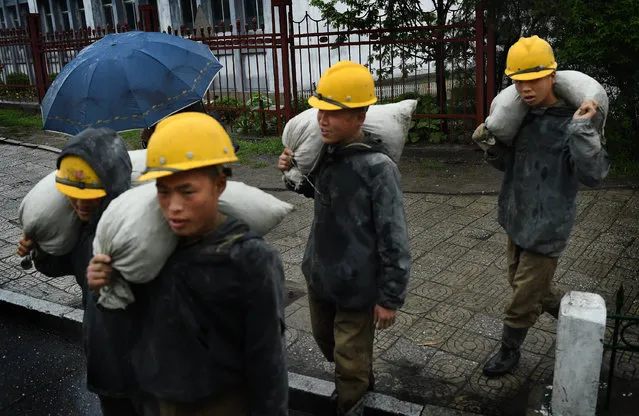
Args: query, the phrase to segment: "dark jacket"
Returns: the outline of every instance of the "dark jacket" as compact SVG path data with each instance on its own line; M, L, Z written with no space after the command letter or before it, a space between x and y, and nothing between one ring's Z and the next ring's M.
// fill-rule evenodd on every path
M140 337L133 350L133 361L137 377L143 390L163 400L192 403L205 398L214 398L230 391L246 392L250 415L286 415L288 386L285 358L283 285L284 273L279 254L256 235L247 239L248 227L242 222L228 218L216 230L199 240L189 242L182 240L155 280L139 286L136 301L144 312L141 318Z
M397 166L386 153L381 143L366 137L363 142L324 146L316 169L296 191L310 197L314 197L314 218L303 261L302 270L307 282L319 296L345 309L361 310L373 307L377 304L395 311L403 306L406 294L411 262L406 221L399 172ZM291 184L286 185L294 191Z
M83 338L87 361L87 382L89 390L102 395L117 397L130 395L135 387L128 355L132 325L124 310L105 310L96 304L96 296L87 288L86 271L93 254L92 245L98 220L111 201L130 187L131 163L125 144L115 132L109 129L88 129L70 139L57 160L58 168L63 157L67 155L77 155L86 161L94 169L104 185L107 194L97 212L88 222L83 224L81 234L71 253L63 256L52 256L36 248L33 254L35 266L44 275L55 277L73 274L82 290L83 306L85 310L83 322Z
M575 108L564 107L560 104L546 109L534 109L529 111L511 147L497 146L487 151L487 161L505 173L498 203L498 220L513 241L525 250L548 256L558 256L565 247L573 225L576 213L576 197L580 183L590 187L599 185L609 172L609 162L607 153L600 143L599 128L603 118L599 112L593 119L572 120Z

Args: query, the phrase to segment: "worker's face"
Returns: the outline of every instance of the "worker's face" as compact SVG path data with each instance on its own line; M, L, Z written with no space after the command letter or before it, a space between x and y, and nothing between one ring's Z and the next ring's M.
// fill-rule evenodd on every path
M557 98L554 93L555 73L553 73L545 77L533 80L525 81L514 81L516 89L522 99L529 105L533 107L547 107L557 102Z
M209 170L194 170L173 174L156 180L158 200L164 215L174 233L183 237L195 237L204 235L214 229L218 216L218 201L226 185L226 176L222 173L213 177Z
M343 142L349 142L358 139L361 133L361 128L366 117L366 113L362 111L345 110L318 110L318 121L322 136L322 142L329 144L333 144Z
M74 210L82 222L83 221L88 221L96 212L100 206L103 198L91 199L79 199L68 197L69 200Z

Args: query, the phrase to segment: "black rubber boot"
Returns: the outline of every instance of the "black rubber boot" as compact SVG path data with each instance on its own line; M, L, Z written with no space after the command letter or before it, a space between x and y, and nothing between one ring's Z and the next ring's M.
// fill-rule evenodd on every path
M528 332L528 328L514 328L504 325L503 329L502 342L500 349L485 365L483 369L484 375L488 377L497 377L502 376L508 373L518 364L520 357L520 347L524 340Z

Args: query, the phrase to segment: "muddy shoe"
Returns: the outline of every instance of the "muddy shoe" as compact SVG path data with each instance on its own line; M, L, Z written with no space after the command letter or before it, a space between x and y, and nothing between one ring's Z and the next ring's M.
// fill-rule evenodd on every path
M500 349L485 365L483 369L483 374L488 377L497 377L505 375L514 369L519 362L521 353L520 348L528 332L528 328L513 328L506 325L503 326L502 343Z
M496 144L496 138L486 127L484 122L477 127L472 136L472 140L484 151L488 149Z

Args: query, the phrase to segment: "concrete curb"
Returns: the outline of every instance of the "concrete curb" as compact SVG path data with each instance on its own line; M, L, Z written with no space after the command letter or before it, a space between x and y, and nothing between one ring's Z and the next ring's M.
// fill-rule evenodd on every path
M51 329L72 335L80 341L81 337L83 310L61 305L22 294L0 289L0 313L17 314L25 315L33 322ZM292 408L296 410L316 414L329 414L331 393L335 390L334 383L324 380L295 373L289 372L289 402ZM365 412L366 416L418 416L423 415L452 416L473 416L470 414L436 406L424 405L403 401L387 395L372 392L367 394L364 400Z

